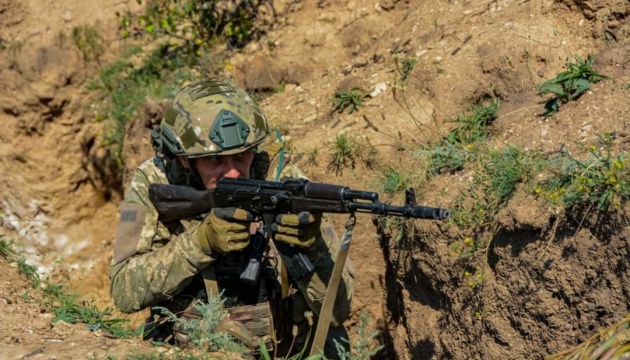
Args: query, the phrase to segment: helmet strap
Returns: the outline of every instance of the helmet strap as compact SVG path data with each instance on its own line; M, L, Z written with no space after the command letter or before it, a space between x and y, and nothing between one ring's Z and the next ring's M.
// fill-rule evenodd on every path
M186 185L194 187L200 189L206 189L201 178L198 173L196 168L195 159L187 158L189 167L184 169L186 177Z

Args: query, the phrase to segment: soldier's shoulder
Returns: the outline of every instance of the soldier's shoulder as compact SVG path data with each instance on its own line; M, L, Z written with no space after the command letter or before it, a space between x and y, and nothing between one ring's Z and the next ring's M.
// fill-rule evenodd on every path
M164 159L156 156L146 160L137 167L136 171L136 175L137 175L134 179L135 182L152 183L167 183L168 181L165 168Z
M308 178L304 172L298 167L292 164L288 164L282 169L281 174L281 178L283 177L298 178L308 179Z
M150 184L164 184L169 182L164 168L163 159L156 156L145 161L138 166L137 167L134 175L125 194L125 199L128 201L133 199L144 198L148 192L148 188Z

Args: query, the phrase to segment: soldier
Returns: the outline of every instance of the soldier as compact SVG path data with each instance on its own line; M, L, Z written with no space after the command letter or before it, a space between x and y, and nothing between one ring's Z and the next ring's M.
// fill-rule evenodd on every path
M272 247L266 252L261 279L255 287L240 283L239 276L251 237L258 225L250 212L236 208L213 208L210 213L166 223L159 221L157 211L148 198L148 185L152 183L186 185L201 189L213 189L221 178L247 178L273 180L283 177L305 177L297 168L283 165L283 156L279 156L281 143L277 141L265 147L271 138L266 118L256 101L245 92L227 83L212 80L199 82L182 88L176 95L159 126L150 134L157 155L138 166L124 198L110 272L112 299L123 312L132 313L148 307L161 306L186 319L200 317L195 305L208 299L208 294L220 294L224 307L230 316L219 327L250 348L252 355L256 353L261 339L276 356L290 355L281 351L294 353L306 344L309 325L305 315L308 310L318 315L334 263L330 244L336 240L329 221L317 213L283 214L276 217L272 229L272 239L299 248L313 263L316 272L298 281L289 281L276 253ZM354 276L348 265L344 270L334 308L325 348L326 357L336 357L335 341L347 347L347 333L342 323L349 317L354 288ZM162 321L146 337L186 346L188 339L186 332L178 325ZM152 321L160 314L152 308Z

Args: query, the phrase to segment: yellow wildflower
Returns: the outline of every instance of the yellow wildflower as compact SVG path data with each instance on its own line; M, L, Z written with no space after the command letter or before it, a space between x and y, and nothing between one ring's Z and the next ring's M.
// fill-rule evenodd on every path
M464 239L464 244L470 247L473 246L474 242L473 241L470 237L468 237Z

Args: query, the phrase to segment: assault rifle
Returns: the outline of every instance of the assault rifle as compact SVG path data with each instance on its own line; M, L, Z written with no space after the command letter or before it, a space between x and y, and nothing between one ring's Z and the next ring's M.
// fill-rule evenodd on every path
M449 218L449 211L441 208L417 206L414 189L409 188L406 193L406 202L404 206L394 206L379 202L377 192L354 190L340 185L312 182L305 179L287 179L279 182L245 179L234 179L224 178L219 181L214 190L198 190L188 186L176 185L154 184L149 185L149 197L159 214L159 219L164 222L172 221L191 216L207 213L214 207L237 207L247 210L263 221L264 227L250 245L249 259L244 265L240 280L248 284L256 284L263 254L267 247L271 235L271 225L276 215L283 213L292 213L297 214L303 211L314 213L368 213L389 216L396 216L437 220L443 220ZM312 273L315 269L309 259L295 247L279 242L274 243L291 278L296 281Z

